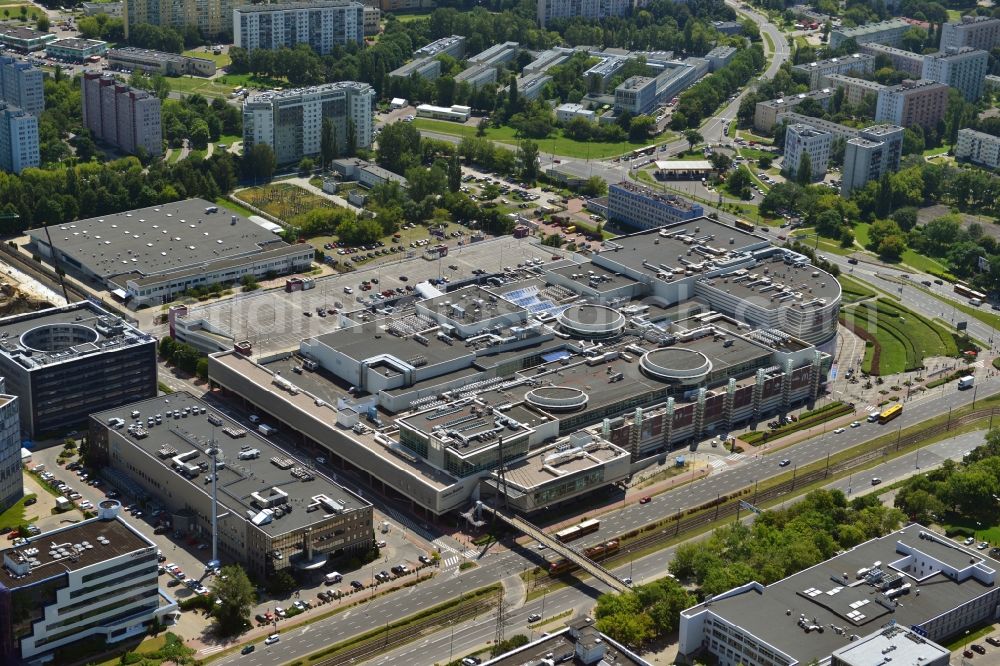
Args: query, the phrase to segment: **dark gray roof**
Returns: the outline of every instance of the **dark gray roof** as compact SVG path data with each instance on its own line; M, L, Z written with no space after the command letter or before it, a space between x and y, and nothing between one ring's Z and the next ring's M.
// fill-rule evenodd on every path
M306 512L316 496L324 495L342 506L345 512L370 507L366 501L317 472L310 461L300 460L278 449L267 440L186 392L177 392L91 415L94 419L105 425L112 417L120 417L130 424L132 410L140 411L139 421L145 426L147 417L163 414L162 424L148 427L148 436L140 438L130 435L126 428L111 431L111 438L119 436L132 445L139 448L163 466L163 475L176 484L188 484L208 494L211 486L202 479L207 472L190 480L171 469L171 457L163 457L158 451L167 445L177 451L173 455L194 450L199 454L188 463L211 463L211 457L206 452L214 443L221 451L225 466L218 470L218 484L219 502L246 519L248 510L256 513L260 510L252 504L251 493L257 492L266 496L271 488L279 488L288 495L287 505L293 507L292 512L259 527L273 536L287 533L324 520L327 516L325 510ZM179 418L165 417L167 410L182 410L188 407L206 408L207 414L193 414ZM238 459L242 447L260 450L260 458L244 460ZM245 434L236 438L227 433L227 429ZM217 417L221 426L208 421L209 416Z
M47 227L54 246L94 273L106 278L124 273L137 272L146 276L200 266L223 259L255 254L271 244L284 244L278 236L243 217L220 208L216 213L206 213L206 208L218 206L203 199L190 199L182 201L55 225ZM46 229L38 228L28 232L34 243L47 243Z

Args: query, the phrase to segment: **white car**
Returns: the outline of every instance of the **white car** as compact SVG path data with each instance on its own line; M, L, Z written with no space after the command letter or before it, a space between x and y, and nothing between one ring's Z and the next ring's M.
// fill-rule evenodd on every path
M271 634L265 639L264 644L267 645L272 645L280 641L280 636L277 634Z
M841 428L843 427L833 430L834 434L840 434L844 432L845 432L845 428Z
M862 425L860 421L855 421L850 424L851 429L852 428L856 428L861 426Z
M964 542L965 545L970 545L974 543L975 542L975 538L971 536L965 539Z

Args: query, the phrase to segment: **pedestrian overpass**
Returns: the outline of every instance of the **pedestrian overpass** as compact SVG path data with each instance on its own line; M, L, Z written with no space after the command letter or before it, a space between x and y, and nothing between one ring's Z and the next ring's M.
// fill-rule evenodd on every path
M504 523L543 544L561 556L572 562L601 582L615 591L622 593L630 591L630 586L625 583L611 572L571 547L545 532L530 522L518 516L509 516L504 513L485 504L481 504L480 508L493 514Z

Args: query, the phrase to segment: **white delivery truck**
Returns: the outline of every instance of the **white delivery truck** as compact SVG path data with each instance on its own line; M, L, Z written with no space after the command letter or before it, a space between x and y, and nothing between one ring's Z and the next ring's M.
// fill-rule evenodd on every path
M325 581L327 585L331 585L336 584L342 581L342 575L337 572L332 572L325 575Z
M262 435L266 436L270 436L277 432L277 428L266 424L258 424L258 430Z
M964 390L973 387L974 383L974 376L970 375L962 377L958 380L958 390Z

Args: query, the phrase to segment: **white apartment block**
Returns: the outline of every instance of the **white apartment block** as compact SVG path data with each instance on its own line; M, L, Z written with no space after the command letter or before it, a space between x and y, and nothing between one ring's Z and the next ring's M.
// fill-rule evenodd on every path
M44 108L44 98L43 71L25 62L19 61L9 56L0 56L0 99L33 115L40 116Z
M278 164L293 164L307 156L314 156L320 153L323 120L328 118L332 122L339 147L341 151L349 144L348 131L353 131L355 145L359 148L371 148L373 135L373 107L376 91L366 83L346 81L305 88L265 93L248 98L243 105L244 151L259 143L270 145L274 151Z
M804 156L808 154L812 180L820 180L825 175L830 154L833 137L831 133L806 124L795 124L787 127L786 131L783 170L789 178L796 178Z
M858 136L847 141L845 149L841 195L847 198L854 189L864 186L869 181L879 179L884 173L898 171L902 150L903 128L895 125L880 125L867 128L859 132Z
M952 48L924 56L922 78L946 84L958 90L967 101L974 102L982 96L985 78L988 68L989 55L986 51L967 47Z
M956 159L967 160L980 165L995 169L1000 167L1000 137L981 132L968 128L963 128L958 131L954 152Z
M537 18L539 25L543 27L550 21L554 19L579 17L589 20L598 20L612 16L623 16L632 8L632 0L538 0Z
M995 46L1000 45L1000 19L982 16L963 16L961 21L943 24L941 30L940 50L944 51L949 48L960 48L967 47L989 51Z
M883 21L850 28L838 28L831 31L829 41L831 48L839 48L843 42L852 39L859 45L872 42L894 47L899 47L903 35L913 26L899 17Z
M848 56L838 57L793 66L791 71L806 75L811 91L823 87L823 78L833 74L850 74L859 75L873 72L875 57L871 55L861 53L857 53Z
M238 7L233 10L232 25L235 45L247 50L260 49L274 50L284 47L292 48L299 44L306 44L320 55L328 55L335 47L353 43L363 46L365 33L364 6L358 2L339 0L321 0L313 2L298 2L278 4L253 5Z
M0 102L0 169L8 172L19 173L26 168L40 166L39 130L37 117L11 105Z

